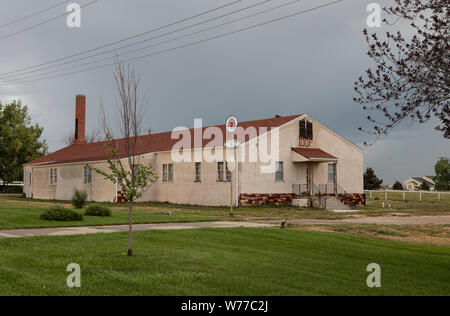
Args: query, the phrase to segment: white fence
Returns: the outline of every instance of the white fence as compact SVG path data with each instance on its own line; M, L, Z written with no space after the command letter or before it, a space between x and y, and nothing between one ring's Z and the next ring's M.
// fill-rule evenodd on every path
M411 200L417 200L421 202L425 199L440 202L444 199L446 200L450 200L450 192L421 191L408 191L386 190L365 190L367 200L372 200L376 198L381 196L385 200L400 200L404 201Z

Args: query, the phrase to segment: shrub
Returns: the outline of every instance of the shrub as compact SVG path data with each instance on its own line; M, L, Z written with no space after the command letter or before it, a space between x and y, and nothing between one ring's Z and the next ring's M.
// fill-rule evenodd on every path
M393 186L393 190L402 190L404 189L402 184L398 181L397 180Z
M75 190L72 197L72 204L75 208L80 209L82 209L84 206L87 200L87 194L85 191L79 190Z
M104 206L100 205L90 205L85 212L85 215L88 216L101 216L103 217L110 216L112 215L111 210Z
M80 214L74 211L67 209L64 208L60 206L56 205L49 208L42 214L41 213L40 219L44 220L53 221L82 221L84 217Z

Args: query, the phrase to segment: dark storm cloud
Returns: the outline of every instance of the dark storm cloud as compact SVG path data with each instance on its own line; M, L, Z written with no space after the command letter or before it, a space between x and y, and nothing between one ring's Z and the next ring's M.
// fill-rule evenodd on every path
M354 80L371 64L366 55L366 45L361 35L367 19L366 4L375 1L349 0L343 3L228 37L134 62L134 66L142 78L142 87L150 103L144 126L156 132L170 130L177 126L193 126L193 118L203 118L205 125L222 123L231 112L243 120L301 113L308 113L359 145L369 138L357 131L358 127L366 124L363 111L352 101ZM0 72L5 72L54 59L107 43L172 22L231 1L185 0L103 0L82 10L82 28L70 30L62 19L5 40L1 41ZM0 88L0 99L4 102L8 99L19 97L30 106L34 120L45 127L45 136L52 151L62 147L64 136L73 130L74 103L76 94L86 94L88 99L88 112L87 127L91 130L98 127L97 115L100 98L112 112L115 106L115 90L113 86L112 67L39 82ZM432 165L439 156L450 155L449 142L442 139L429 124L423 127L403 127L367 150L366 164L372 166L389 183L396 179L432 173ZM170 47L233 30L329 2L330 1L304 0L295 5L175 43L162 47ZM1 0L0 21L7 22L52 5L58 1ZM0 29L1 36L64 12L63 6L14 27ZM259 2L255 0L244 1L220 12L225 12ZM253 12L289 1L274 0L260 8L255 8ZM84 5L89 0L78 0L78 4Z

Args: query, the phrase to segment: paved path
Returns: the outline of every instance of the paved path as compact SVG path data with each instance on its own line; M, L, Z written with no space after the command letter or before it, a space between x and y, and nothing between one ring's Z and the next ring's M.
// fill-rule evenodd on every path
M0 230L0 238L15 238L41 236L59 236L82 235L102 233L111 233L128 231L128 225L117 225L115 226L104 226L82 227L65 227L55 228L33 229L4 230ZM134 225L134 231L161 230L178 230L187 229L210 228L228 228L247 227L251 228L272 227L276 224L268 223L236 222L193 222L191 223L173 223L151 224L138 224Z
M420 225L431 224L450 225L450 216L424 216L396 217L392 216L390 217L375 217L353 218L341 220L298 219L288 221L289 224L302 225L340 225L363 224L396 225ZM15 238L41 236L59 236L82 235L102 233L107 233L124 232L128 230L128 225L118 225L114 226L73 227L34 229L0 230L0 238ZM177 230L188 229L211 228L228 228L247 227L252 228L277 227L281 224L282 220L272 220L274 221L248 222L203 222L181 223L145 224L138 224L134 225L134 231L163 230Z
M450 225L450 216L410 216L406 217L394 216L390 216L388 217L374 217L352 218L341 220L329 220L307 219L296 219L287 221L289 224L302 225L340 225L363 224L393 225L422 225L431 224L446 225ZM263 223L279 224L281 221L264 221Z

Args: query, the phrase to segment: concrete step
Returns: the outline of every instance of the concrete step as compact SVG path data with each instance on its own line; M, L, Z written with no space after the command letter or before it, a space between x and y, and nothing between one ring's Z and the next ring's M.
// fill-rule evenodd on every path
M331 197L327 197L326 204L326 209L329 210L350 210L350 207L335 197L329 196Z

